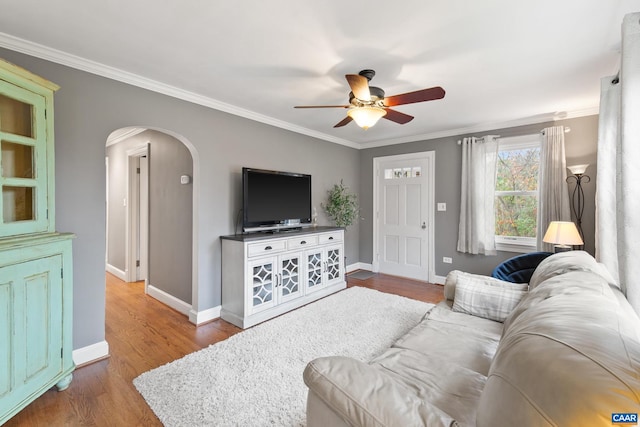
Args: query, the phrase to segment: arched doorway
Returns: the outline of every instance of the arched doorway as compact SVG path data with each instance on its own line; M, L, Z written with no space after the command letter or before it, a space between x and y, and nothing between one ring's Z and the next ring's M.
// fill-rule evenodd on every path
M116 130L110 134L106 144L106 153L107 186L106 191L107 227L106 270L126 282L144 280L146 293L186 315L194 322L197 304L197 239L195 215L197 208L198 159L196 150L188 140L167 130L147 127L129 127Z

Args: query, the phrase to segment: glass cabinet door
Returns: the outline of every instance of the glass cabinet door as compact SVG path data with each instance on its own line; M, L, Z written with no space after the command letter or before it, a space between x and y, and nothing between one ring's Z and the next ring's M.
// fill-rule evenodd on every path
M12 235L46 231L48 227L47 212L47 176L46 151L47 147L45 97L0 80L0 183L2 190L1 209L0 237Z

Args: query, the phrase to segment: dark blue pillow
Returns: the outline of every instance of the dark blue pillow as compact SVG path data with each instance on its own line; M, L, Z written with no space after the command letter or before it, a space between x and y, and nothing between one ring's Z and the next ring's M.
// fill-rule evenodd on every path
M493 271L491 276L498 279L515 283L529 283L531 277L534 271L541 261L553 254L550 252L534 252L517 256L516 256L505 261L497 266Z

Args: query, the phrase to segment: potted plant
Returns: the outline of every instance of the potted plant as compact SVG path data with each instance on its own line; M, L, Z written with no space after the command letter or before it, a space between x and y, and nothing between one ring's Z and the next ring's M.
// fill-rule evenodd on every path
M356 195L348 191L348 187L344 186L342 179L339 184L335 184L332 189L328 191L327 203L322 205L329 218L334 221L337 226L345 228L354 223L358 216L359 212L359 208Z

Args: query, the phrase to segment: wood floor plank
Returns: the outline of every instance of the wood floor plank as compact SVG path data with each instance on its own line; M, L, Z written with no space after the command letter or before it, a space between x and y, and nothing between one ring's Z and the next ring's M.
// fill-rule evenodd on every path
M156 426L162 425L132 384L132 380L140 374L223 340L242 330L220 319L196 327L184 316L145 294L143 282L125 283L107 273L106 278L106 318L105 335L110 348L110 358L76 369L72 383L66 391L58 392L53 388L37 399L6 423L5 427L24 426L34 427L63 426ZM443 299L443 286L379 274L370 278L365 280L348 278L348 287L361 286L422 301L436 303Z

